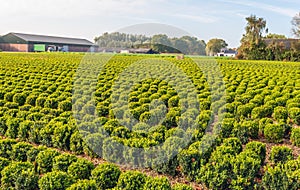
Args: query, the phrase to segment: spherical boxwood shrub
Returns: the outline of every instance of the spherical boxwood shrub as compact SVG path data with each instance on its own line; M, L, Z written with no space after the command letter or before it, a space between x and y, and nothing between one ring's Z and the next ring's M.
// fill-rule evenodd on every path
M75 179L89 179L91 175L91 171L95 168L94 164L92 162L85 159L80 158L76 160L78 161L72 163L68 168L68 174L74 178Z
M69 190L97 190L97 186L95 181L93 180L80 180L78 181L76 182L78 183L75 183L68 188L66 189Z
M18 105L20 106L24 105L26 101L26 95L21 93L16 93L13 97L13 102L20 104Z
M40 174L44 174L45 173L50 172L52 171L53 161L54 158L60 154L57 151L49 149L46 150L42 151L38 153L37 158L36 156L37 169Z
M1 171L12 162L8 159L0 157L0 180L1 178Z
M299 125L300 125L300 108L290 108L289 111L289 115L290 117L294 122L295 123Z
M12 160L19 161L23 161L23 162L27 160L27 152L34 147L32 145L27 143L21 142L18 143L13 145L12 146L11 156Z
M232 167L233 174L233 178L231 183L232 189L236 189L241 188L243 189L248 188L253 189L254 187L254 180L259 170L261 165L261 161L259 157L257 156L256 158L248 156L250 154L256 154L252 152L242 152L233 159L231 163Z
M1 181L1 189L37 189L38 176L34 173L34 165L28 162L13 162L2 170L1 175L2 176Z
M12 146L17 143L16 140L6 139L2 140L0 140L0 157L6 158L10 158L10 153L12 149Z
M59 102L58 105L58 109L65 111L71 111L72 109L72 102L65 100L66 101Z
M264 130L264 134L266 138L269 142L278 143L282 142L285 132L285 129L283 125L273 124L269 124L265 126Z
M293 144L294 145L298 147L300 147L300 128L293 128L292 131L290 139Z
M194 189L190 186L183 184L177 184L171 189L174 190L192 190Z
M58 156L56 156L53 160L53 170L62 171L67 172L68 168L71 164L77 160L77 157L73 155L69 154L62 154Z
M129 171L122 173L119 178L117 185L117 187L123 190L138 190L143 189L146 179L146 175L140 172L134 171Z
M254 141L249 143L246 146L245 151L251 151L258 155L259 156L261 160L261 164L264 163L266 155L266 144L259 142Z
M121 171L117 166L113 164L105 163L106 164L101 164L96 167L92 172L92 179L96 181L97 187L104 190L105 189L107 189L115 187L117 184Z
M74 181L71 176L70 177L67 173L59 171L55 171L53 172L49 172L39 179L38 184L40 190L64 190L71 186L72 185Z
M274 118L279 121L279 120L283 120L286 121L288 117L288 112L286 108L284 107L276 107L274 110Z
M171 190L171 185L169 181L166 177L158 178L160 177L148 177L145 184L143 189L146 190L158 190L156 189L163 190Z
M264 189L289 189L289 181L285 171L283 171L282 167L278 166L273 167L271 166L267 166L266 169L266 171L262 179L262 185Z
M285 163L287 161L292 159L293 157L293 153L292 149L289 148L285 146L273 146L271 151L270 160L274 163Z

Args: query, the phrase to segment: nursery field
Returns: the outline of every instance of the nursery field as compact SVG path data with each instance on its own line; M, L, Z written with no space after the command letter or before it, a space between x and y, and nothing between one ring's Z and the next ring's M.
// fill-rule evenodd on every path
M153 189L178 190L205 189L300 189L300 64L287 62L247 61L190 57L180 60L170 56L90 54L92 55L53 53L29 54L17 53L0 53L0 189L82 190L105 189L124 190Z

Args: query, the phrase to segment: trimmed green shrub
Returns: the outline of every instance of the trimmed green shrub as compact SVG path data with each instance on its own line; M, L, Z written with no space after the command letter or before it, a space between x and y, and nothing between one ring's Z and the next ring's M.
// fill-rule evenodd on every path
M253 152L259 156L261 160L261 164L263 164L265 160L266 156L266 144L259 142L253 141L255 142L251 142L246 145L245 150L245 151L249 151L248 150Z
M259 171L261 165L261 161L257 155L256 159L252 157L249 157L248 154L256 154L253 152L248 153L246 152L242 152L233 159L231 161L233 176L234 176L231 182L231 188L234 189L243 189L247 188L252 189L254 188L254 181L255 177Z
M284 163L293 158L293 153L292 149L289 148L285 146L273 146L271 152L270 157L270 161L272 161L272 162L277 164L278 163Z
M60 154L56 151L51 149L49 149L39 152L36 158L36 162L38 167L37 168L38 173L40 174L44 174L52 171L53 163L53 159Z
M274 110L274 118L279 121L280 120L286 121L288 117L288 112L286 108L284 107L276 107Z
M241 141L237 138L236 138L232 137L234 138L229 138L225 139L222 145L223 146L231 147L234 151L235 154L237 154L241 152L243 147L242 148L242 144Z
M58 109L65 111L71 111L72 109L72 102L65 100L66 101L59 102L58 105Z
M21 122L19 126L18 137L19 139L23 141L28 140L29 136L29 132L31 128L34 124L34 122L30 121L26 121L28 120Z
M300 125L300 108L290 108L289 111L289 115L290 117L294 122L295 123L299 125Z
M264 134L266 138L269 142L278 143L282 142L285 132L285 130L284 126L277 124L267 124L264 129Z
M64 126L62 123L54 125L56 126L54 130L52 139L54 147L56 147L65 150L70 150L70 140L72 133L73 130L72 129L69 125L65 124Z
M74 181L71 176L64 172L58 171L53 171L55 172L51 172L47 173L39 179L38 184L40 190L64 190L71 186L72 185Z
M113 138L106 138L103 143L103 158L108 161L116 163L122 163L124 161L123 152L124 146L116 140Z
M66 189L69 190L96 190L98 189L95 181L93 180L79 180L68 188Z
M1 171L12 162L8 159L0 157L0 180L1 178Z
M121 170L115 165L114 164L104 163L106 164L101 164L96 167L92 172L92 179L96 181L97 187L101 189L102 190L112 188L116 186L119 178L121 174Z
M273 189L289 189L289 182L288 178L286 174L283 170L282 166L276 166L274 167L270 166L266 166L265 169L266 172L262 178L262 184L263 188L272 190Z
M32 145L27 143L21 142L18 143L13 145L12 146L11 156L12 160L25 162L27 159L27 152L31 150L33 147Z
M53 162L53 171L60 171L67 172L68 168L72 163L77 161L77 157L73 155L69 154L60 154L62 155L57 155L59 156L54 157Z
M300 147L300 128L293 128L292 130L290 139L293 144L294 145L298 147Z
M263 136L264 132L264 129L267 124L273 124L273 120L270 118L263 118L259 120L259 135L262 136Z
M21 189L25 189L29 190L33 189L37 189L38 176L34 173L34 165L28 162L13 162L2 170L1 174L2 178L1 179L1 185L2 189L14 189L16 190Z
M70 150L76 154L79 155L79 154L83 154L84 152L84 142L82 138L82 136L79 131L75 131L77 132L72 133L70 140Z
M123 173L122 173L119 178L117 185L117 187L123 190L138 190L143 189L144 186L146 181L146 175L140 172L136 171L128 171Z
M226 138L230 137L230 133L231 134L234 127L235 119L231 118L227 118L223 119L221 127L221 131L220 132L222 137L225 138Z
M166 177L148 177L145 184L143 189L146 190L171 190L171 185L169 181Z
M235 123L232 132L231 136L234 137L239 138L242 143L245 144L248 142L249 138L249 130L248 132L249 128L245 125L242 125L238 123Z
M89 179L91 175L92 170L95 168L94 164L92 162L85 159L80 158L75 162L71 163L71 164L68 168L68 174L74 178L75 179Z
M21 93L16 93L13 97L13 102L18 103L19 106L21 106L25 104L26 100L26 95Z
M7 130L5 134L5 136L7 136L9 138L15 139L17 137L19 128L19 123L20 125L21 121L19 118L9 118L6 120Z
M8 139L3 139L5 140L0 140L0 157L6 158L10 158L10 154L12 149L12 146L18 142L16 140Z

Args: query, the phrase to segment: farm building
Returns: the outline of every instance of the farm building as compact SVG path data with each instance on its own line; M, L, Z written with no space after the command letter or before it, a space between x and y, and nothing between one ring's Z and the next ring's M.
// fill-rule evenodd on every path
M17 33L10 33L5 35L0 38L0 49L4 51L23 52L35 52L54 51L77 52L84 52L91 51L95 48L95 44L85 39L70 38L40 35L29 34Z
M220 53L217 53L217 56L220 57L234 57L238 54L237 53L235 50L229 49L223 48L225 49L222 49Z

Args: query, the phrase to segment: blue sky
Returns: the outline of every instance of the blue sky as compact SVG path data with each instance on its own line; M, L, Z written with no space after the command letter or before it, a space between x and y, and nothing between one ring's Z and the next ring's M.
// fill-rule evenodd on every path
M237 47L244 30L246 23L244 18L252 14L262 17L266 19L269 32L283 34L292 38L291 29L291 21L293 16L300 11L300 0L262 0L258 1L254 0L167 0L66 0L0 0L0 34L3 35L9 32L17 32L32 33L86 38L91 40L105 32L113 32L132 25L150 23L158 23L171 25L188 32L190 34L206 41L212 38L224 38L230 47ZM145 28L145 32L149 29Z

